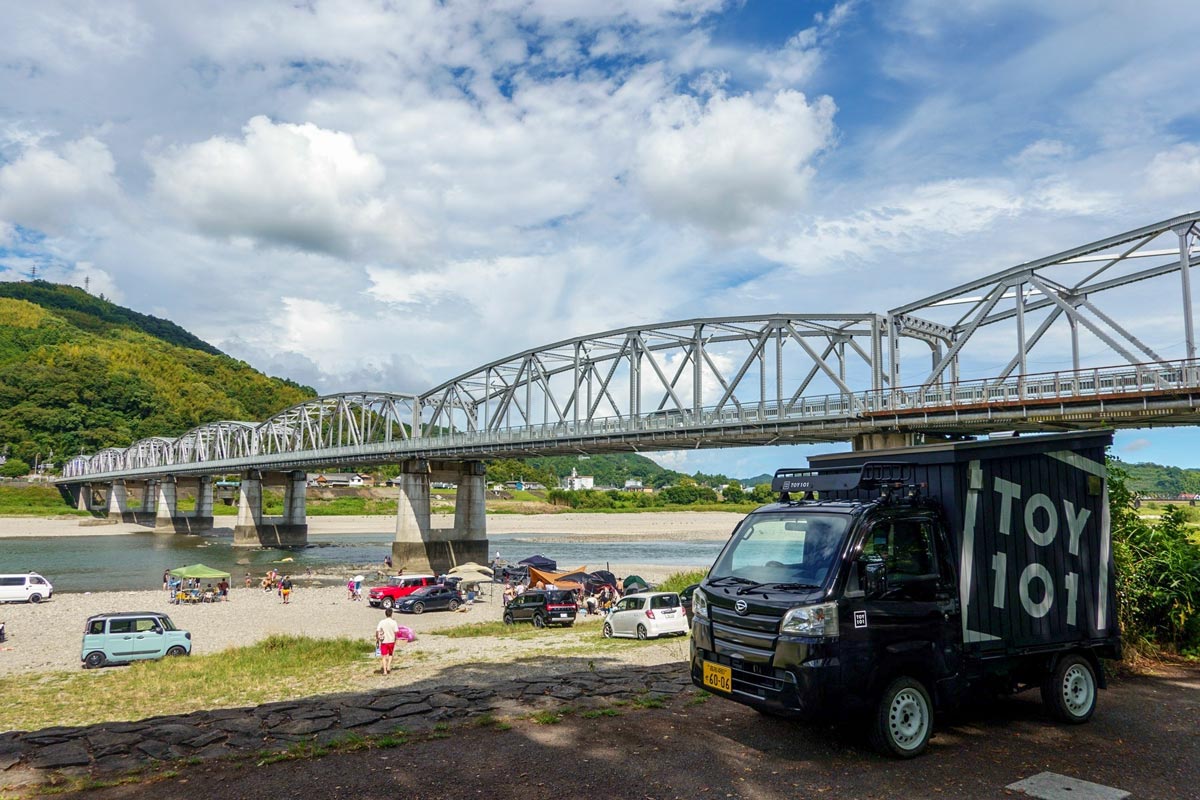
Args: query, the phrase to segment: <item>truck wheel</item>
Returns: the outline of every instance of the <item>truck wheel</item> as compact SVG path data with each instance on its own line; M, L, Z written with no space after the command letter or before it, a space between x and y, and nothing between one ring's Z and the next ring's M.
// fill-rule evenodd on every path
M94 669L103 666L106 660L104 654L101 652L96 651L88 654L84 660L85 668Z
M170 657L177 657L186 655L186 650L181 646L174 646L169 648L166 655Z
M393 608L394 602L391 597L384 597L381 604L384 609L389 609Z
M1045 678L1041 688L1043 703L1052 717L1058 721L1070 724L1080 724L1089 720L1095 711L1097 686L1093 666L1084 656L1070 655L1060 660L1053 672Z
M40 603L42 599L41 595L37 593L33 593L29 595L29 602L36 604Z
M916 680L903 675L891 682L880 700L872 721L870 735L872 744L880 753L900 758L912 758L923 752L931 736L933 720L931 699L924 686Z

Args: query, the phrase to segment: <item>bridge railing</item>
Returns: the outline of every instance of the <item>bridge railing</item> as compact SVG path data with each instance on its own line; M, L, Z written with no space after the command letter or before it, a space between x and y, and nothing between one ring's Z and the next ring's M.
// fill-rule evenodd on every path
M976 379L927 387L913 386L851 394L831 394L800 398L784 405L773 402L705 407L699 410L659 411L639 416L615 416L512 427L491 431L444 431L433 437L296 451L290 454L315 463L319 457L333 462L372 459L438 450L449 452L474 448L624 436L644 436L648 449L653 447L654 433L697 435L740 427L802 422L868 420L873 417L901 417L925 413L985 413L990 409L1025 406L1046 407L1089 399L1101 401L1140 396L1148 400L1200 389L1200 361L1180 361L1012 376L1005 379ZM73 459L64 470L64 478L77 478L95 474L113 474L132 469L124 450L108 449L95 459ZM171 466L163 461L166 450L141 468ZM279 454L260 454L258 458L278 458ZM229 461L229 472L239 468ZM179 465L195 465L193 460Z

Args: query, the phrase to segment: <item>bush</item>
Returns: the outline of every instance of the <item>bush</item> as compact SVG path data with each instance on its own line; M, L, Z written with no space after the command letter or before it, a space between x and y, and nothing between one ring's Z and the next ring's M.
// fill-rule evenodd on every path
M1133 506L1134 497L1127 484L1128 474L1111 459L1108 464L1110 508L1118 606L1123 635L1134 644L1145 643L1172 648L1185 653L1200 653L1200 616L1196 613L1200 602L1200 545L1190 540L1186 509L1173 505L1166 506L1155 525L1139 517Z
M0 465L0 476L12 478L22 477L29 474L31 470L30 464L19 458L10 458L2 465Z
M670 575L657 585L656 591L678 592L690 585L698 583L706 576L707 570L701 569L692 571L674 573Z

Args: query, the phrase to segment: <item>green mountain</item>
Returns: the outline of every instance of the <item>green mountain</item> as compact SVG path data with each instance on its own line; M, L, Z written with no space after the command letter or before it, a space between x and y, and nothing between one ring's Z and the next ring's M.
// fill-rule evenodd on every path
M1121 468L1125 470L1129 477L1127 484L1129 488L1143 495L1151 495L1173 497L1182 493L1200 494L1200 469L1194 469L1160 465L1152 463L1138 463L1134 464L1120 463Z
M0 283L0 450L32 463L35 457L46 461L51 450L58 464L81 451L91 453L108 446L123 446L150 435L175 436L199 424L224 419L261 420L286 407L314 396L315 390L286 380L269 377L230 357L171 322L136 312L90 295L77 288L37 281L30 283Z

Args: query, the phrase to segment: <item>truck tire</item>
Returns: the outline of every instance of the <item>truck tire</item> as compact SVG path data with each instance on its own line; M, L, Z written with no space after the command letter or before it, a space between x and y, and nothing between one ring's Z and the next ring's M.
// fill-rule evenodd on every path
M384 609L389 609L393 608L394 602L391 597L383 597L381 604Z
M871 722L870 739L875 749L885 755L900 758L912 758L921 754L925 749L931 736L933 725L932 702L926 689L918 680L902 675L891 682L881 697Z
M1043 703L1054 720L1070 724L1082 724L1090 719L1095 709L1097 696L1097 683L1093 666L1086 657L1073 654L1060 659L1054 670L1043 681L1041 688Z

